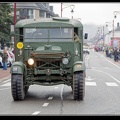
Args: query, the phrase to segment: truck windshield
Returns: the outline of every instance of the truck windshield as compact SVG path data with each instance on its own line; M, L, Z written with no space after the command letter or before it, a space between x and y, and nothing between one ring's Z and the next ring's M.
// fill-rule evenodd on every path
M50 34L50 38L72 38L73 37L73 33L72 28L52 28L49 30Z
M52 40L59 41L59 39L67 39L71 41L73 37L73 28L25 28L24 31L24 41L27 42L33 42L44 41L42 40L47 41L48 39Z

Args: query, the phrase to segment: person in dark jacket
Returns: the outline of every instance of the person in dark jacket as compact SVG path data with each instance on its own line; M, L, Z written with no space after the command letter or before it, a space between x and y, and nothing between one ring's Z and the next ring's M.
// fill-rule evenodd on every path
M7 66L8 58L7 50L5 48L2 55L1 54L3 65L3 70L7 70Z
M114 57L114 61L117 62L118 62L118 49L116 47L113 53Z
M105 51L106 53L106 57L109 57L109 51L107 47Z

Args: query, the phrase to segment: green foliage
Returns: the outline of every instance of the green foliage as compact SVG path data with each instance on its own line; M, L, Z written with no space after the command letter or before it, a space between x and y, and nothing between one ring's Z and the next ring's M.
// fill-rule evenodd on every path
M11 38L10 37L10 25L13 25L14 24L13 20L14 22L12 14L13 8L10 3L0 3L0 41L9 42Z

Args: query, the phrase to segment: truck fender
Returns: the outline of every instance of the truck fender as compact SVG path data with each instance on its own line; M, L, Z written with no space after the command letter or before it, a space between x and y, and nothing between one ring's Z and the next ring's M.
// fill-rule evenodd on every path
M79 71L85 71L86 69L85 63L82 61L78 61L74 63L73 68L73 73Z
M26 68L24 64L22 62L18 61L19 62L14 62L11 67L10 72L12 74L22 74L22 75L26 73Z

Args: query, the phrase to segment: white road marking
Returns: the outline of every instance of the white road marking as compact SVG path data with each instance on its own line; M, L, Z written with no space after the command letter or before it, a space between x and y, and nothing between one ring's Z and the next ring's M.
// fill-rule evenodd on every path
M32 113L32 115L36 115L40 113L42 111L34 111L36 112Z
M0 89L1 90L11 89L9 88L2 88L4 89Z
M90 77L92 76L89 76L84 79L88 80L94 80Z
M107 73L100 70L90 69L92 70L100 72L105 74L111 77L111 78L119 83L120 83L120 81L111 75Z
M53 98L53 97L49 97L48 100L54 99Z
M11 86L11 83L9 82L7 83L0 86Z
M60 95L62 101L63 99L63 94L64 88L64 84L62 84Z
M109 86L119 86L115 83L111 82L106 82L106 85Z
M2 82L4 83L8 82L12 79L8 79L8 80Z
M96 82L85 82L85 85L94 86L96 86Z
M43 106L48 106L49 103L44 103Z

